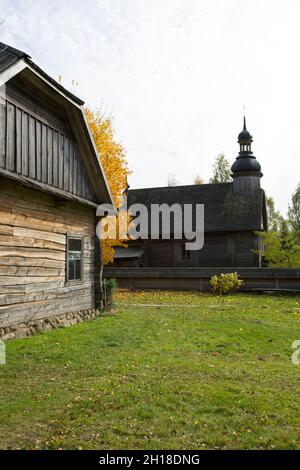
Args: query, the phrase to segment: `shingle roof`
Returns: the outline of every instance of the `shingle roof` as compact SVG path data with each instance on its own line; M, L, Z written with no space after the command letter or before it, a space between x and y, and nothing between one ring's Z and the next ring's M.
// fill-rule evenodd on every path
M128 190L127 194L128 200L128 207L136 203L140 203L145 205L149 209L152 204L161 204L165 203L171 205L175 203L184 204L204 204L205 231L233 231L266 229L266 224L265 195L262 189L246 193L239 193L234 191L232 183L192 185L185 186L163 187L144 189L138 189Z
M32 61L29 55L24 52L19 50L0 42L0 73L4 72L7 69L16 63L21 59L24 59L35 71L41 75L53 85L62 92L74 101L80 105L85 104L82 100L66 89L59 83L42 70L41 68Z
M0 42L0 73L5 71L8 68L16 63L19 59L27 57L25 56L27 55L23 52L13 48L5 44Z

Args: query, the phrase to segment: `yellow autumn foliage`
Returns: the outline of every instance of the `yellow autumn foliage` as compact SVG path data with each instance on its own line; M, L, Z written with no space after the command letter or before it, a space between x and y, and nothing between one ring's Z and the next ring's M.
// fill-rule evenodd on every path
M125 150L121 143L116 141L115 134L111 119L103 117L99 111L93 111L87 108L85 111L86 116L101 162L103 168L114 200L115 206L119 209L119 200L127 186L127 178L130 173L127 162ZM102 256L103 264L107 264L113 262L114 252L114 247L119 246L126 246L126 241L117 239L113 240L110 239L102 241Z

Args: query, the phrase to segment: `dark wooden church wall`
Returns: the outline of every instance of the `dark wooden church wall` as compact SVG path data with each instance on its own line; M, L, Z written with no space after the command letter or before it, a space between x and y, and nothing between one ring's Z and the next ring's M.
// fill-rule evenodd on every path
M149 267L244 267L259 266L259 258L255 251L257 248L257 237L253 232L214 233L206 233L202 250L190 251L188 256L183 248L186 242L179 240L157 240L139 241L140 247L145 249L147 253L147 261L145 265ZM129 266L128 260L124 260L123 265ZM136 245L137 242L133 242L129 245Z
M232 261L231 244L226 233L224 234L206 234L203 249L201 250L191 250L188 255L184 249L185 242L180 240L172 240L150 241L147 243L148 247L148 261L147 265L150 267L179 267L220 266L232 266Z
M239 232L232 235L233 251L233 266L240 267L259 267L259 257L256 252L258 248L258 236L253 232Z
M198 251L198 266L210 266L214 267L221 266L232 266L232 249L230 237L225 233L213 233L215 234L206 233L204 239L204 245L202 250Z
M41 117L38 110L33 103L30 110L30 100L26 100L25 104L14 95L7 94L9 99L4 107L2 104L1 117L1 127L5 129L5 134L2 138L2 143L0 147L0 166L15 173L57 188L91 201L95 201L96 199L88 179L81 157L78 152L76 141L64 124L57 119L47 118L45 111Z
M147 243L148 249L148 266L174 266L174 240L151 240Z

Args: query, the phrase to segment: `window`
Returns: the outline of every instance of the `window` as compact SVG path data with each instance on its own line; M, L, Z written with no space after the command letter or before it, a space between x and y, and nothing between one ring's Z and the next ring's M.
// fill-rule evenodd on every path
M83 279L83 238L77 237L67 236L67 256L66 277L66 281L78 281Z

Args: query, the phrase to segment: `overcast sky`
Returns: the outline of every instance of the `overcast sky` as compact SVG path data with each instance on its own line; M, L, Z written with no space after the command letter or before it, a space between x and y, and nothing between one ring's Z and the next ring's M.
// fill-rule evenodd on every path
M261 165L264 175L261 186L274 198L278 208L285 213L291 195L300 180L300 0L50 0L0 0L0 18L6 18L0 29L0 40L29 53L35 62L56 79L61 74L65 87L72 89L72 79L79 82L72 90L85 100L87 104L113 114L117 136L127 150L129 165L133 173L129 180L131 188L161 186L166 186L169 174L174 173L181 184L192 184L197 173L208 182L216 155L222 151L232 163L238 153L237 136L242 127L243 109L245 104L248 128L254 137L253 150Z

